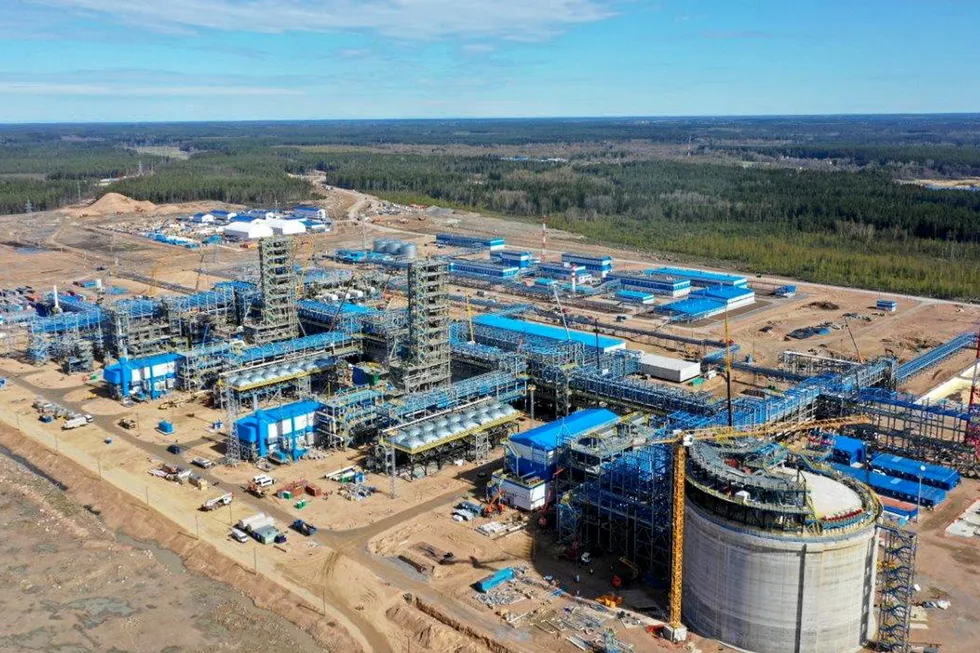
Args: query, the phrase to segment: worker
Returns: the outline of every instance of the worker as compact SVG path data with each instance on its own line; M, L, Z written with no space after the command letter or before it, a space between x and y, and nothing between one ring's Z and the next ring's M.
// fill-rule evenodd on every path
M612 586L617 589L621 587L622 585L622 580L618 575L614 575L612 578Z
M590 575L594 575L594 568L590 567L589 569L589 573Z
M579 574L576 574L575 578L575 582L578 583L582 582Z

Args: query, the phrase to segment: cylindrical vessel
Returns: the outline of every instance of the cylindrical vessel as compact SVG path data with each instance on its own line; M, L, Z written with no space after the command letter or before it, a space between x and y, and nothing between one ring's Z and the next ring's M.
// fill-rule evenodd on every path
M688 500L684 540L684 621L698 634L754 653L848 653L859 650L874 634L873 606L876 566L876 532L873 519L853 530L828 534L787 534L751 527L731 521ZM845 501L852 499L850 488L824 476L823 488L832 493L839 490Z

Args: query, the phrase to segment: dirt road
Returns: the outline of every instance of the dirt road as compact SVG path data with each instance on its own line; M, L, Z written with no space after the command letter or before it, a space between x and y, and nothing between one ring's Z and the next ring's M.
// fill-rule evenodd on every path
M457 619L479 626L488 632L499 630L499 622L490 615L478 612L441 593L389 560L371 554L367 548L368 541L387 530L456 499L461 495L454 489L366 527L345 531L320 531L310 539L371 572L380 579L404 592L409 592ZM342 579L327 576L319 588L331 617L337 620L366 650L380 653L393 650L383 628L369 619L360 610L348 608L351 588ZM94 425L156 459L186 466L186 461L167 452L164 446L145 441L118 426L113 416L95 416ZM72 401L69 397L81 387L45 388L34 384L21 373L8 375L9 381L47 400L83 413L81 402ZM293 517L275 504L258 499L237 489L232 489L235 505L243 505L255 512L265 512L281 523L290 523ZM213 484L219 480L204 470L199 474ZM0 419L9 420L9 416L0 414ZM121 487L126 491L133 493L133 488Z

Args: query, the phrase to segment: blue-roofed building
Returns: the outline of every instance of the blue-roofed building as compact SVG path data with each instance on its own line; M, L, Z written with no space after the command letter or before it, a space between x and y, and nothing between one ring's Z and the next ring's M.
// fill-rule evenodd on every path
M315 413L325 406L319 402L304 400L278 407L259 410L237 421L235 425L236 433L245 457L251 459L261 458L272 455L295 460L302 458L314 444L314 433Z
M493 257L499 259L502 264L509 267L517 267L521 269L525 269L531 266L534 261L532 254L526 251L500 250L493 254Z
M724 303L728 310L733 310L744 306L753 304L755 301L755 292L748 288L724 285L716 285L696 290L691 293L691 297L708 299Z
M893 476L916 482L921 478L923 484L947 490L951 490L960 483L960 474L954 469L945 466L928 463L891 454L878 454L872 458L870 465L872 468Z
M570 329L566 332L564 328L494 315L480 315L473 318L473 323L505 330L518 334L523 334L558 341L565 341L570 340L583 343L586 348L594 351L597 346L602 353L626 348L626 343L621 339Z
M694 321L711 317L755 303L755 294L753 290L736 286L717 285L706 288L701 288L692 292L688 298L662 306L659 311L671 316L674 321Z
M596 256L571 252L566 252L561 254L561 261L570 265L578 265L586 268L592 276L601 279L606 277L613 270L613 258L610 256Z
M646 305L655 303L655 294L629 290L622 290L616 292L615 296L617 300L628 303Z
M656 310L670 316L673 321L688 322L711 317L724 313L726 309L726 304L711 299L692 297L663 305Z
M290 217L295 219L323 221L327 218L326 210L315 206L307 205L296 205L290 212Z
M584 266L559 263L546 263L542 262L536 267L535 271L539 276L565 280L569 280L574 276L577 282L590 280L592 276Z
M461 247L475 249L487 249L492 252L504 249L506 245L505 239L497 237L469 236L447 233L440 233L436 235L436 243L438 246Z
M521 269L515 266L504 266L489 262L472 261L467 259L454 259L449 262L449 271L455 275L481 278L502 279L506 280L511 279L515 279L520 275Z
M607 280L618 281L624 289L649 292L674 298L686 297L691 291L691 280L665 275L644 274L626 271L627 272L612 272L607 275Z
M740 275L732 275L695 269L691 269L674 267L663 267L649 271L653 274L659 274L688 279L694 287L706 287L720 285L743 287L748 286L748 279Z
M908 480L865 468L849 466L838 463L829 463L832 468L842 473L866 484L877 493L887 497L929 508L934 508L946 499L946 490L913 481Z
M214 217L215 221L220 222L226 223L231 221L237 217L238 213L233 211L219 210L214 210L209 213Z
M506 470L502 473L495 474L492 483L499 488L504 502L525 510L536 510L554 499L550 481L556 470L558 449L561 443L584 436L603 433L616 427L620 418L609 409L587 409L578 411L560 419L511 436L506 445Z

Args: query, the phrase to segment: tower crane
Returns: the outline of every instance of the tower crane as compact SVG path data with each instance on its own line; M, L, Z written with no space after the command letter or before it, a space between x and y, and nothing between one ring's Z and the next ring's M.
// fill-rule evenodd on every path
M843 418L802 422L778 422L743 428L726 426L676 431L668 437L647 443L652 445L667 444L674 446L672 508L672 535L670 577L670 597L668 624L673 628L681 627L682 604L684 531L687 461L687 449L697 441L712 441L717 442L746 437L762 437L824 428L835 429L843 426L871 422L867 416L858 415Z

